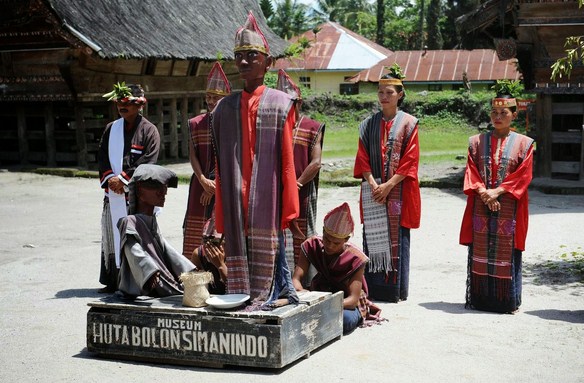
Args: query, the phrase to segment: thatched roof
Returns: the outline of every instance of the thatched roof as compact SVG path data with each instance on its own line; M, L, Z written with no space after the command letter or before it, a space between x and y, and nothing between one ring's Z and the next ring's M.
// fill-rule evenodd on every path
M253 12L266 36L273 55L277 57L282 56L287 43L268 28L257 0L158 0L154 1L134 0L93 0L89 1L69 0L44 0L53 10L63 24L65 30L74 35L105 58L132 58L187 59L215 60L219 54L228 59L233 58L233 50L235 31L245 22L249 9Z

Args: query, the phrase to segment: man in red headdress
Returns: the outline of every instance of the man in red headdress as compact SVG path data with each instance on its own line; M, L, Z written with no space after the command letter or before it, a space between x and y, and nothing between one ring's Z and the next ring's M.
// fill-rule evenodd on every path
M98 159L100 183L105 192L101 224L102 228L101 269L99 281L106 286L98 291L104 293L112 293L117 290L118 270L120 266L120 237L117 225L119 219L127 216L127 186L136 168L141 164L155 164L159 155L160 143L160 137L156 126L141 115L142 107L147 102L141 85L119 83L114 85L114 89L103 96L115 102L120 115L119 119L107 125L101 139L98 154Z
M297 290L303 290L302 282L311 264L316 268L317 273L310 282L310 290L331 292L344 291L343 307L343 333L349 333L365 320L380 321L380 311L367 300L367 285L364 275L365 267L369 259L364 253L348 241L354 230L354 223L349 206L346 202L327 213L325 217L322 237L314 236L303 242L301 246L301 253L293 277L293 283Z
M219 62L215 62L208 76L205 100L207 104L207 112L199 115L189 120L190 137L189 154L190 162L194 173L191 179L187 209L183 226L183 255L190 259L194 250L202 244L202 233L204 224L211 216L214 206L215 184L215 157L211 141L211 113L221 98L231 93L230 84Z
M268 307L297 302L298 298L292 283L285 256L283 229L289 226L294 229L295 234L302 236L294 221L298 216L298 194L293 157L292 132L295 122L295 113L292 98L284 92L267 88L263 83L265 75L273 61L267 42L251 11L245 25L236 33L234 54L236 67L245 83L243 92L235 92L221 100L213 114L213 138L215 145L217 163L216 186L216 229L225 236L225 259L229 273L226 285L227 293L250 293L253 308L261 306Z
M299 88L284 70L280 69L278 74L277 89L287 93L296 100L296 122L293 132L294 159L300 207L300 214L297 220L300 229L307 238L316 234L315 224L317 212L317 205L319 174L321 166L321 157L325 125L309 118L301 113L302 99L301 92ZM300 246L303 240L297 237L292 240L292 234L287 229L287 259L291 269L297 263L300 252Z

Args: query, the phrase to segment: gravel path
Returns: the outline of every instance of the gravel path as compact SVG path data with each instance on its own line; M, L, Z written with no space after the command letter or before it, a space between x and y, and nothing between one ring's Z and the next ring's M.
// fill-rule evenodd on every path
M24 173L0 172L0 214L3 218L0 227L0 274L3 278L0 293L2 308L0 312L0 382L150 382L154 381L255 382L353 381L476 382L584 382L584 285L567 272L568 263L559 257L562 252L582 246L582 228L584 224L584 196L552 196L533 191L530 202L531 218L524 263L523 305L516 315L505 315L465 310L463 306L466 274L466 250L456 242L465 201L459 190L422 189L422 228L412 231L411 298L399 304L380 303L388 323L356 331L281 370L230 369L220 370L101 359L86 351L86 327L87 303L102 298L96 292L99 267L101 192L95 179L65 178ZM187 200L187 185L179 185L178 190L170 189L160 224L169 241L180 248L182 240L181 227ZM344 201L350 202L354 217L358 218L357 202L358 188L321 188L319 203L318 226L327 211ZM361 245L359 226L352 241ZM560 267L553 270L544 266L550 262Z

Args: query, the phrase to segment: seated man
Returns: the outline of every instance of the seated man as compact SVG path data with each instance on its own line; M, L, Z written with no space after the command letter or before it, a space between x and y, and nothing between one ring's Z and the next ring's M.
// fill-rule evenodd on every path
M128 296L146 295L156 297L183 294L183 287L179 279L180 274L195 269L195 265L172 247L161 234L153 211L156 206L163 207L168 186L177 188L178 179L175 173L158 165L148 164L141 164L135 171L129 183L129 207L128 216L121 219L118 223L121 239L121 262L119 282L119 290Z
M293 275L293 284L298 291L302 291L303 287L301 282L311 264L315 267L317 272L310 284L310 290L332 292L344 291L343 308L343 333L348 334L366 319L374 319L379 320L380 311L375 307L375 315L371 312L370 307L372 303L367 300L367 287L364 277L364 272L368 259L364 253L348 241L354 229L354 225L348 203L344 203L331 211L324 218L323 237L313 236L302 243L300 256Z
M214 216L206 222L203 228L203 245L197 246L192 253L191 260L198 270L210 271L213 275L213 281L208 285L208 290L211 294L220 295L225 294L225 286L227 279L227 267L225 263L224 238L216 232L214 222Z

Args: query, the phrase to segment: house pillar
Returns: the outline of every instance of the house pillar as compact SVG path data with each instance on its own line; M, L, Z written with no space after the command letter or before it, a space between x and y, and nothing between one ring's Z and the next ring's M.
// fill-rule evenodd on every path
M549 94L538 94L536 106L537 126L537 159L536 172L539 177L551 177L552 153L552 96Z
M85 122L83 116L83 108L81 103L75 103L75 115L76 135L77 157L77 165L81 167L86 168L88 164L87 161L87 156L88 152L86 138L86 131Z
M157 107L157 127L160 137L160 148L159 159L165 159L165 147L164 124L163 99L158 99L156 103Z
M188 123L189 118L188 111L188 97L183 97L181 101L181 146L180 148L182 156L188 158L189 156L190 134L190 129Z
M178 158L178 151L179 147L178 140L178 132L177 99L173 97L170 101L170 144L169 157L176 159Z
M57 163L56 158L56 146L55 135L54 116L53 103L47 103L45 107L44 113L45 125L45 134L47 157L47 166L56 166Z
M27 137L27 132L26 117L24 108L21 104L17 108L17 132L18 136L19 158L21 164L28 164L29 150L28 142Z

